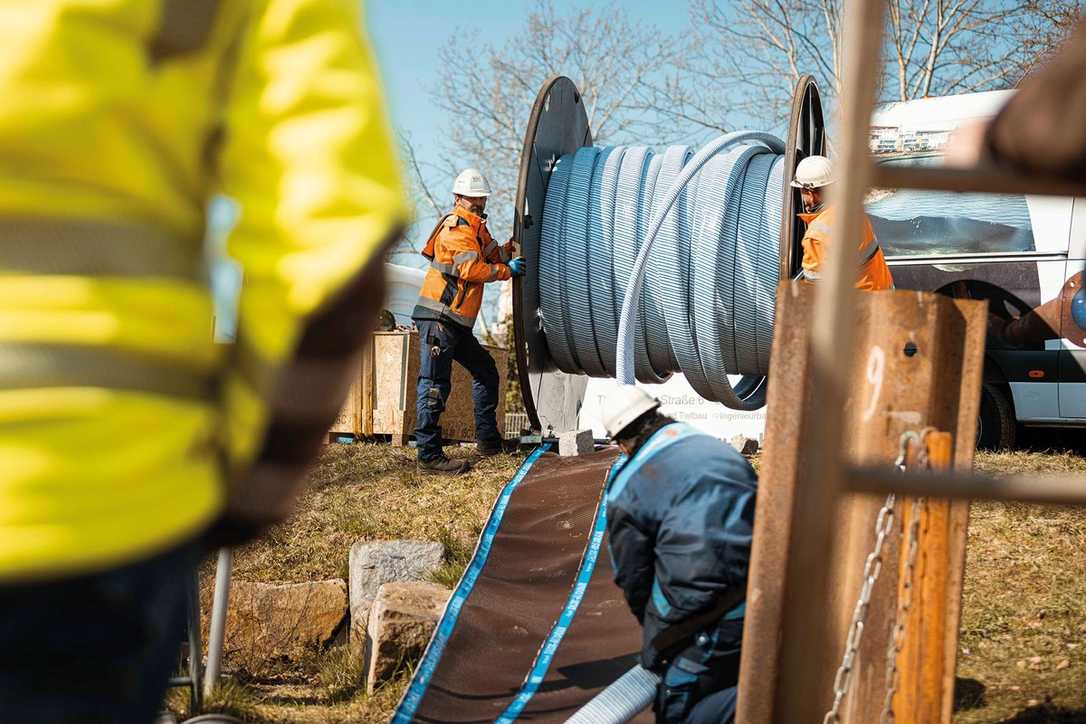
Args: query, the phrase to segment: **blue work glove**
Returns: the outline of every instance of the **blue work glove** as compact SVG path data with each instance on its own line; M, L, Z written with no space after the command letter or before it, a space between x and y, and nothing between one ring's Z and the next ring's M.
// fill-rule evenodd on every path
M522 257L516 257L509 262L508 265L511 273L514 277L518 277L524 275L526 268L526 260Z

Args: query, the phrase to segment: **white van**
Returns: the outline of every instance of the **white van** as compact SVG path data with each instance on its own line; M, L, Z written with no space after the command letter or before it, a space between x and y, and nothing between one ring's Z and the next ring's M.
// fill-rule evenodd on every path
M1017 424L1036 426L1086 426L1086 292L1082 288L1086 256L1086 199L908 190L873 191L865 207L889 262L897 288L938 291L952 296L989 300L990 318L978 445L991 448L1012 447ZM919 100L882 106L873 116L871 147L883 164L929 165L941 163L941 148L955 126L969 119L989 117L1011 96L1012 90Z

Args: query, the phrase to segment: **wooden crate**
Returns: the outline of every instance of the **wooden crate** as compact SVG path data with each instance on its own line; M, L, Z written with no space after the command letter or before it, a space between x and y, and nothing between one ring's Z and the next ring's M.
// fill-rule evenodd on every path
M347 399L330 431L334 434L349 434L361 437L376 435L391 435L394 444L405 444L415 427L416 393L419 365L419 338L417 332L374 332L372 344L361 360L358 380L352 386ZM470 375L459 364L453 363L452 390L441 420L444 438L453 441L475 441ZM499 431L504 437L507 350L486 346L495 361L499 375L499 395L496 413Z

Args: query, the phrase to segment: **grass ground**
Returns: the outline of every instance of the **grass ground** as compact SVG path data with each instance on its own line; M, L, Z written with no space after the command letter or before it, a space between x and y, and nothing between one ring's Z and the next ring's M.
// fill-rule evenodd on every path
M348 550L358 540L415 539L441 541L446 547L446 564L432 576L435 582L451 587L459 580L496 496L518 467L523 457L504 455L479 461L468 475L453 477L422 475L415 470L415 450L374 444L326 445L291 520L271 530L263 539L234 552L234 575L238 580L292 582L347 577ZM408 671L370 696L358 689L361 673L340 648L316 654L294 667L258 677L239 675L212 706L253 722L387 722L408 678ZM467 456L470 451L449 449L451 457ZM203 579L208 586L213 575L210 562ZM183 710L183 697L179 696L173 708Z
M960 724L1086 722L1086 646L1079 645L1086 639L1086 512L1021 504L977 503L972 507L959 660L959 709L954 720ZM315 469L295 516L264 539L237 552L235 575L244 580L295 581L346 576L347 551L354 541L402 538L442 540L449 551L449 562L436 578L450 587L458 579L498 491L515 471L520 459L509 455L481 462L471 474L458 478L420 476L415 472L413 451L373 445L329 445ZM217 708L233 712L249 722L386 722L408 678L409 671L368 697L357 689L358 671L340 651L318 653L295 669L270 678L232 681L222 692ZM1036 451L978 455L977 468L994 474L1083 470L1083 458L1079 453Z
M1069 508L1008 503L976 503L971 511L958 668L960 709L954 721L966 724L985 722L1086 722L1086 609L1086 512ZM977 468L995 474L1022 472L1086 472L1083 456L1073 453L1018 452L978 455Z

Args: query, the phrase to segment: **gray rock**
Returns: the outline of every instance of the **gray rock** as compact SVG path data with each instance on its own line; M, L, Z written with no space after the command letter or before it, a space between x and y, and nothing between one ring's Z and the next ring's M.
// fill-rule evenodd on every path
M351 623L349 641L352 652L358 656L363 655L370 610L381 586L387 583L398 582L424 581L428 575L443 564L444 548L442 544L434 542L400 540L376 542L359 541L352 546L349 553L350 607Z
M347 614L347 584L340 579L310 582L276 584L233 581L227 615L224 648L224 655L235 664L253 673L259 672L270 661L277 658L298 659L314 648L329 645L340 629Z
M759 449L759 441L755 439L742 435L738 435L730 439L730 444L743 455L752 455L757 453Z
M588 454L594 451L594 438L592 430L579 430L560 433L558 437L559 445L559 456L576 456Z
M405 661L417 661L427 645L451 593L447 588L431 583L407 582L385 584L380 588L371 610L367 631L366 662L366 692L372 694L377 685L391 677Z

